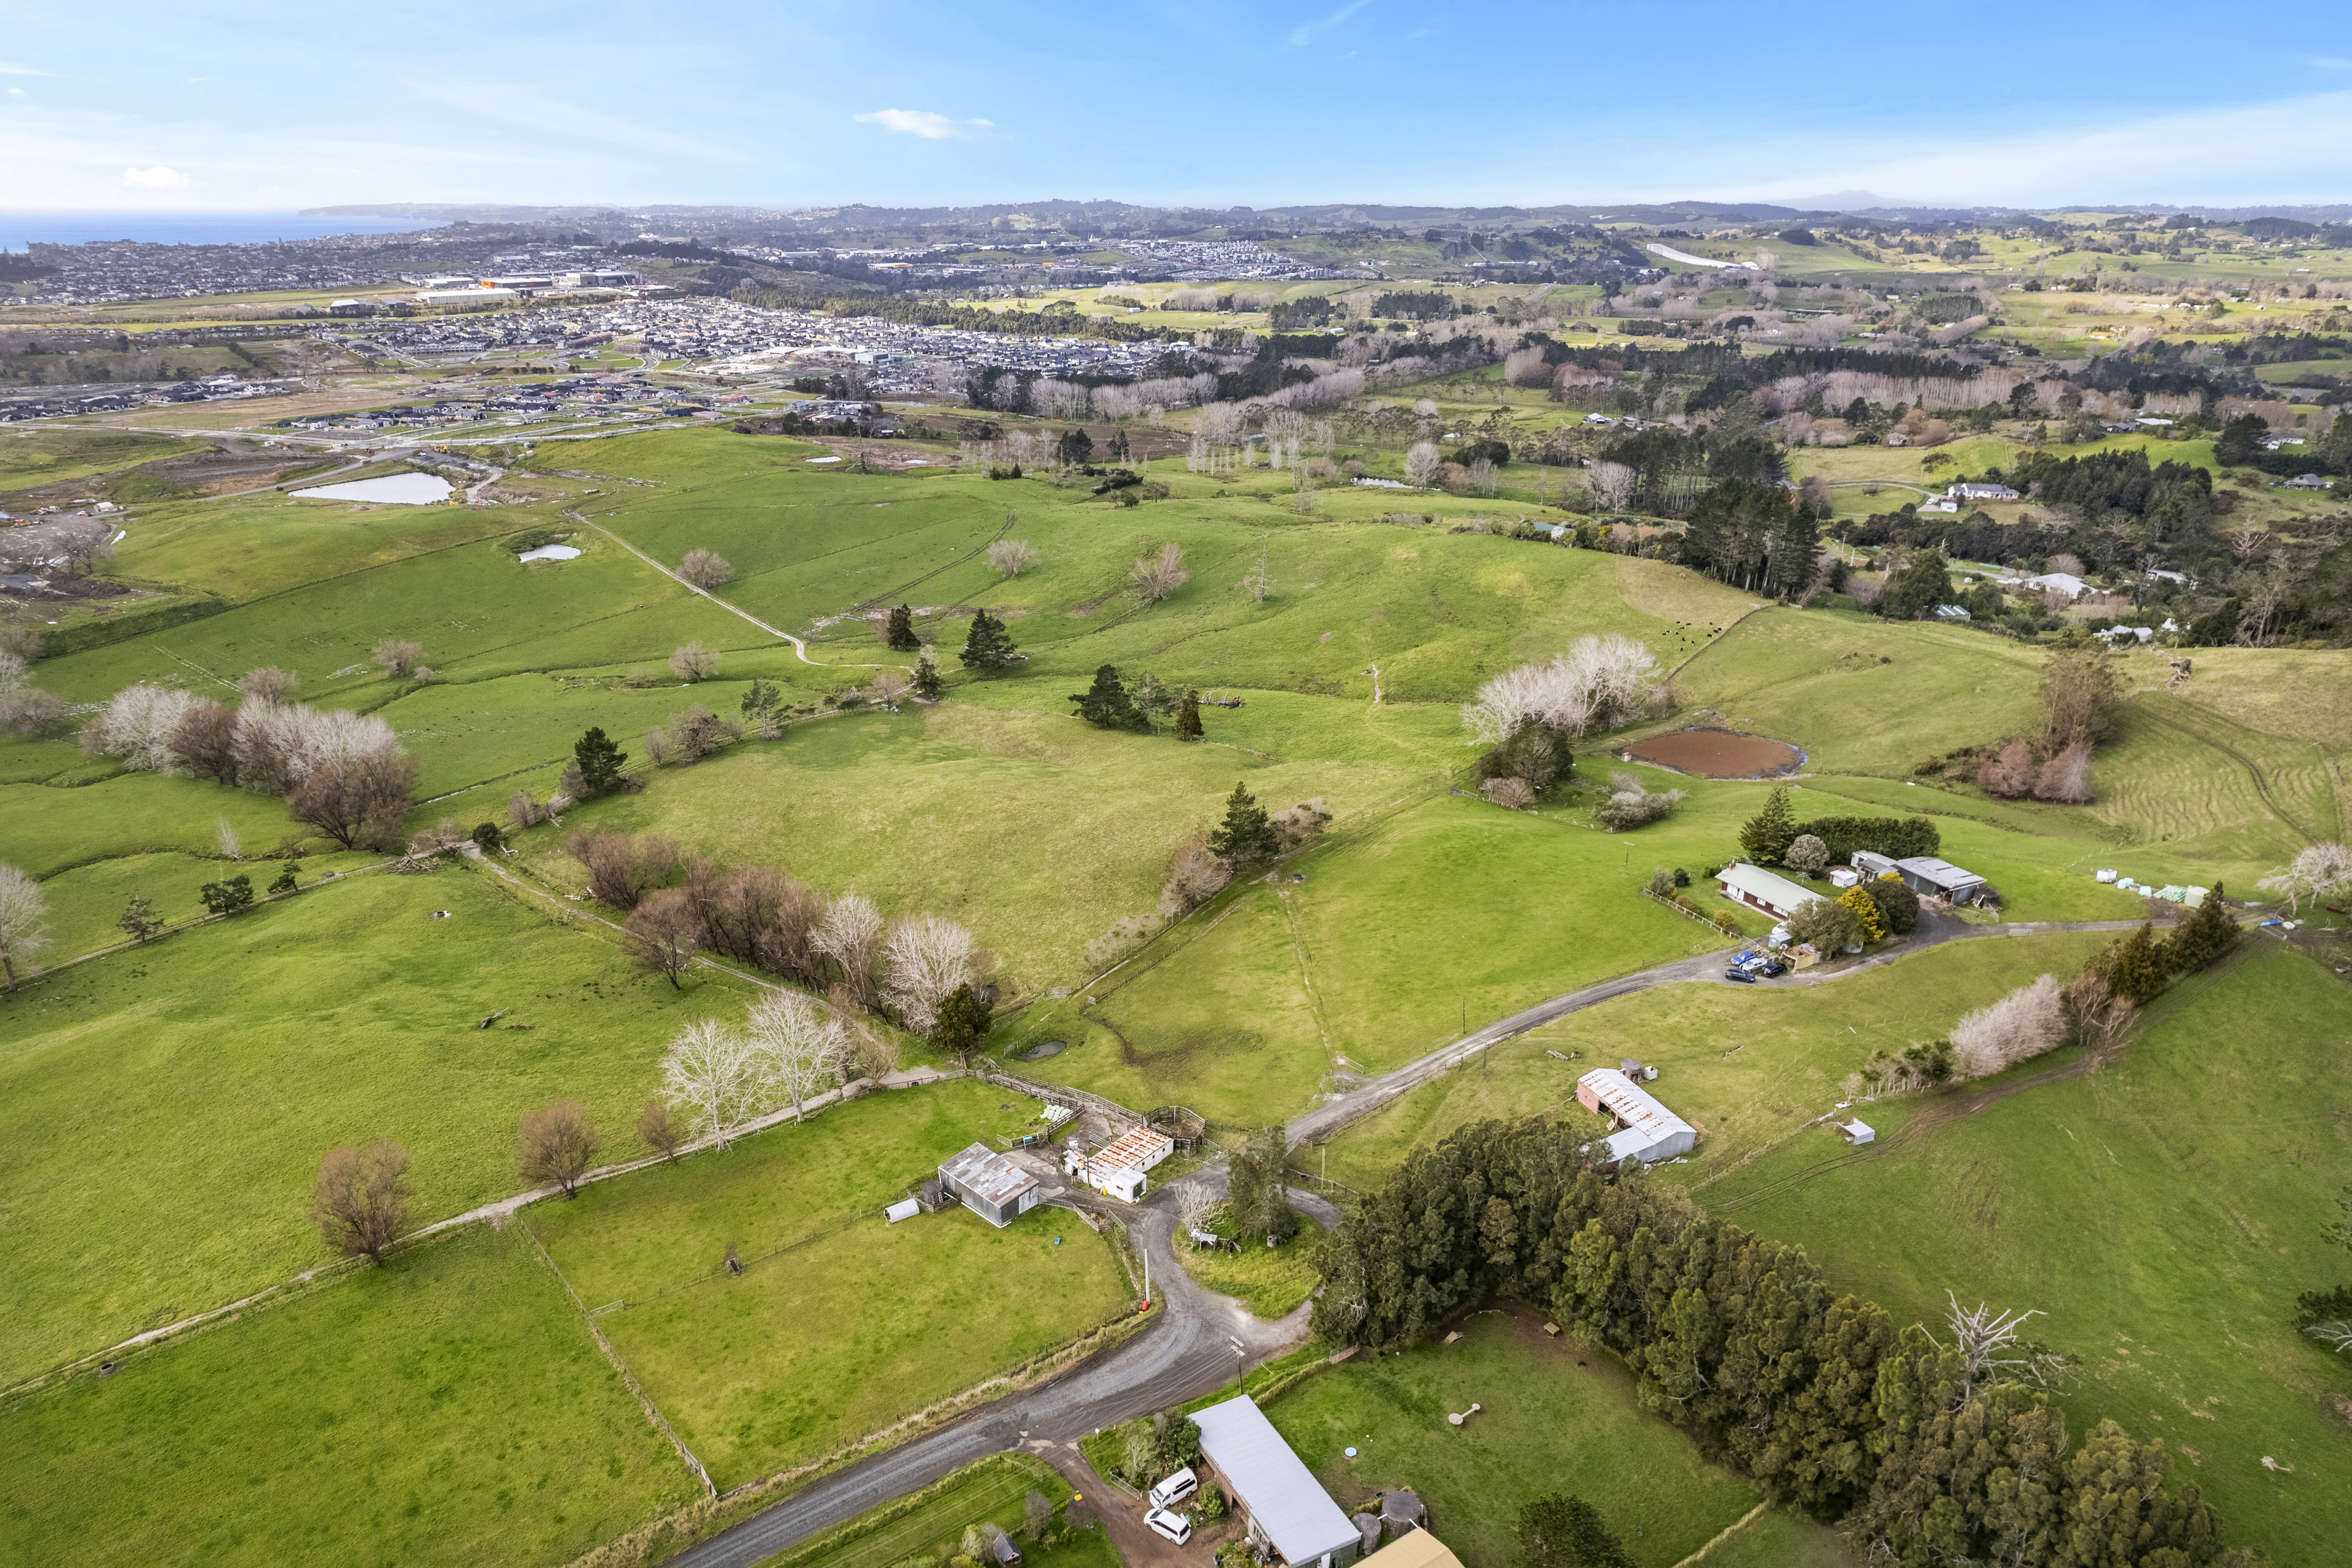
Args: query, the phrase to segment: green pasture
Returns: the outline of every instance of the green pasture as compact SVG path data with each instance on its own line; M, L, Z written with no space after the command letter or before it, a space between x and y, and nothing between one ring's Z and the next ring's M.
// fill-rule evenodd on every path
M1905 954L1890 963L1804 986L1733 986L1710 981L1663 986L1603 1002L1516 1037L1342 1130L1319 1150L1301 1151L1297 1163L1360 1190L1371 1191L1416 1147L1432 1146L1471 1121L1561 1111L1572 1106L1579 1076L1629 1057L1660 1068L1655 1093L1699 1132L1688 1170L1706 1197L1751 1161L1794 1140L1822 1159L1836 1142L1827 1132L1797 1131L1845 1098L1841 1084L1877 1048L1897 1053L1915 1041L1944 1038L1959 1017L2048 972L2063 979L2114 938L2104 932L2019 937L1991 936L1951 942ZM1886 1100L1853 1112L1886 1131L1919 1102Z
M220 1304L323 1261L328 1255L306 1215L319 1159L329 1148L385 1135L411 1152L416 1224L444 1217L520 1189L511 1162L516 1118L562 1096L586 1101L609 1156L633 1155L635 1111L658 1085L658 1056L682 1023L708 1016L737 1020L749 996L739 984L703 970L682 993L628 966L616 947L521 905L482 873L454 868L418 877L368 872L52 975L0 1002L0 1140L14 1151L0 1194L0 1222L12 1240L4 1289L11 1324L0 1375L23 1376ZM193 888L156 900L171 915L188 913ZM512 1009L487 1032L474 1026L498 1009Z
M1947 1293L2046 1312L2032 1331L2084 1360L2085 1381L2063 1401L2076 1436L2105 1415L2174 1456L2173 1482L2195 1481L2221 1510L2231 1543L2260 1546L2276 1563L2325 1561L2352 1531L2352 1495L2331 1481L2344 1468L2347 1368L2292 1329L2295 1293L2344 1280L2344 1256L2319 1238L2352 1172L2341 1110L2352 1098L2341 1041L2347 998L2342 980L2266 936L2249 936L2244 955L2177 985L2156 1003L2121 1058L2104 1070L2002 1100L1873 1161L1807 1174L1845 1147L1822 1131L1798 1135L1698 1195L1755 1230L1803 1245L1837 1286L1877 1299L1901 1321L1939 1319ZM1662 1077L1658 1092L1675 1105L1672 1078Z
M1670 1568L1738 1519L1759 1501L1752 1483L1706 1462L1690 1440L1664 1418L1637 1410L1630 1378L1612 1361L1542 1334L1538 1317L1489 1310L1463 1319L1459 1342L1371 1358L1364 1353L1307 1380L1266 1407L1273 1424L1344 1510L1361 1510L1382 1489L1411 1489L1428 1506L1431 1530L1470 1568L1507 1568L1520 1560L1515 1529L1522 1505L1554 1489L1574 1491L1592 1504L1640 1568ZM1482 1406L1458 1429L1446 1416Z
M95 860L46 879L41 889L47 903L53 944L43 962L53 964L110 947L131 940L118 923L132 898L146 898L157 917L175 924L205 917L198 890L205 884L244 875L260 899L285 868L284 860L247 859L234 862L217 855L165 850ZM294 864L299 887L305 891L320 886L329 873L345 874L380 858L364 853L339 853L308 856ZM248 844L246 850L268 849L269 844Z
M1067 1538L1042 1543L1025 1539L1027 1497L1033 1490L1044 1496L1055 1510L1048 1532L1058 1536L1066 1526L1073 1488L1056 1470L1028 1454L1012 1453L976 1461L913 1497L887 1504L768 1561L761 1568L883 1568L912 1559L943 1559L959 1552L964 1530L980 1523L994 1523L1020 1541L1024 1563L1042 1568L1120 1568L1118 1552L1098 1524L1079 1530Z
M551 514L466 507L386 505L295 500L279 492L211 500L184 500L138 508L117 551L117 570L128 579L212 593L236 602L257 599L395 561L520 531L526 527L568 527ZM336 484L368 476L362 470L332 479Z
M294 1562L559 1565L700 1492L598 1351L562 1287L520 1234L475 1227L308 1292L128 1357L110 1378L88 1373L0 1407L0 1470L7 1474L8 1559L53 1565L177 1564L260 1568Z
M588 1188L573 1202L538 1206L527 1217L584 1302L604 1310L599 1322L721 1489L821 1458L1112 1319L1130 1299L1107 1243L1067 1211L1037 1208L1001 1231L961 1205L892 1225L881 1214L971 1142L995 1142L1033 1121L1038 1104L969 1079L868 1097L712 1152ZM730 1245L739 1247L744 1272L730 1276L722 1264Z
M110 472L121 468L205 448L210 443L191 439L177 439L112 428L46 426L38 428L18 429L0 434L0 493Z

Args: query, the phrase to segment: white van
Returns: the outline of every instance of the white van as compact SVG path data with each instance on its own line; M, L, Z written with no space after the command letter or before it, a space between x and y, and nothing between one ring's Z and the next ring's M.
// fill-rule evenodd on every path
M1197 1478L1192 1468L1186 1467L1170 1475L1150 1489L1150 1504L1154 1509L1170 1509L1193 1496L1198 1490Z
M1146 1514L1146 1524L1156 1533L1178 1545L1186 1544L1192 1531L1188 1517L1155 1507Z

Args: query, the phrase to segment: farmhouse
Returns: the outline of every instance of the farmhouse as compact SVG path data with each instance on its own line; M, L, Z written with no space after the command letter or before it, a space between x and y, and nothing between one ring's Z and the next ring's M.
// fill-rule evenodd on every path
M1248 1540L1276 1561L1294 1568L1344 1568L1357 1559L1362 1542L1360 1532L1248 1396L1242 1395L1192 1413L1201 1432L1203 1461L1222 1483L1244 1524Z
M1726 867L1717 875L1723 896L1785 920L1819 896L1787 879L1748 864L1737 863Z
M1617 1068L1595 1068L1578 1079L1577 1099L1590 1111L1610 1113L1625 1125L1605 1142L1610 1160L1637 1158L1646 1164L1686 1153L1696 1143L1696 1131Z
M1916 893L1925 897L1939 897L1955 903L1977 903L1990 890L1983 878L1933 857L1916 857L1896 860L1874 852L1857 850L1850 858L1854 868L1868 877L1877 877L1892 871Z
M1070 1150L1065 1155L1066 1172L1108 1195L1130 1203L1139 1201L1146 1189L1146 1173L1166 1159L1175 1147L1171 1136L1150 1126L1137 1126L1090 1154Z
M1975 501L2013 501L2021 499L2019 491L2004 484L1974 482L1956 484L1948 489L1947 495L1957 500Z
M1036 1179L1002 1155L977 1141L938 1167L938 1177L942 1194L965 1204L1000 1229L1037 1204L1038 1185Z

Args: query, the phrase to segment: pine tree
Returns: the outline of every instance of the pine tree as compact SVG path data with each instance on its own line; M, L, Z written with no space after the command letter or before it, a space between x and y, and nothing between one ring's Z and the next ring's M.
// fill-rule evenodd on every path
M960 661L964 667L986 675L1006 668L1014 661L1016 647L1007 633L1003 623L982 609L975 615Z
M969 982L961 984L941 1002L931 1042L940 1050L966 1059L982 1050L992 1021L990 1005L979 998Z
M623 782L622 766L628 758L601 728L590 728L575 744L573 756L587 799L602 795L620 787Z
M928 700L936 700L940 695L940 686L938 669L931 651L926 647L919 658L913 676L912 689L916 696Z
M1234 790L1228 798L1224 818L1221 826L1211 833L1209 847L1213 854L1239 865L1273 855L1279 842L1266 813L1238 780Z
M1520 1510L1517 1531L1523 1568L1633 1568L1633 1561L1591 1504L1573 1493L1555 1493L1528 1501Z
M1760 864L1780 864L1798 834L1787 786L1776 784L1770 792L1764 808L1744 825L1739 835L1742 850L1752 862Z
M1077 715L1096 728L1133 731L1149 731L1149 720L1136 706L1124 685L1115 666L1106 664L1098 668L1088 693L1072 695L1069 700L1078 704Z
M889 610L887 629L887 641L888 647L895 651L913 651L922 646L912 626L910 606L903 604Z
M2161 992L2168 977L2164 947L2154 938L2150 923L2144 922L2113 954L2107 964L2108 981L2114 991L2138 1005L2145 1005Z
M2163 956L2168 967L2177 973L2188 973L2202 968L2227 952L2238 941L2240 931L2226 911L2226 889L2218 880L2200 904L2174 929L2165 944Z
M1174 732L1180 741L1197 741L1202 738L1203 732L1200 716L1197 690L1188 689L1178 703L1174 723Z

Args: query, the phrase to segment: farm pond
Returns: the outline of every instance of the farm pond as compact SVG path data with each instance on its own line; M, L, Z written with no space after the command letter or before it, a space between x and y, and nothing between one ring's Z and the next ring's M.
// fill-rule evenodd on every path
M1702 727L1683 730L1633 743L1623 748L1626 757L1698 776L1719 779L1756 779L1786 775L1801 770L1808 760L1803 751L1783 741L1721 729Z

